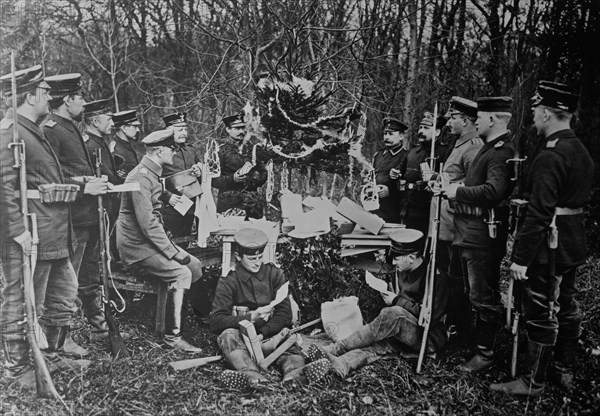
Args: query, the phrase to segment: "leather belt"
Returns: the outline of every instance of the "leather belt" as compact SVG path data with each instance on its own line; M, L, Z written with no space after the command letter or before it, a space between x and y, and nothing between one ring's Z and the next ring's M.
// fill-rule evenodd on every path
M578 215L583 213L584 211L582 207L578 208L570 208L556 207L555 210L555 215L559 216L563 216Z

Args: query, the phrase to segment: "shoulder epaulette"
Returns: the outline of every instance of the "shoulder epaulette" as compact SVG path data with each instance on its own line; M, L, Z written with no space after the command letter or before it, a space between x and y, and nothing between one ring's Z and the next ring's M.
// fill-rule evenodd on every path
M553 140L547 142L546 147L547 148L551 149L555 148L559 140L559 138L557 138Z
M58 124L56 121L52 120L48 120L44 125L44 127L49 127L51 128Z
M0 129L4 130L8 129L13 125L14 119L4 118L0 121Z
M501 140L502 141L500 141L497 143L496 144L494 147L497 148L501 148L504 144L505 142Z

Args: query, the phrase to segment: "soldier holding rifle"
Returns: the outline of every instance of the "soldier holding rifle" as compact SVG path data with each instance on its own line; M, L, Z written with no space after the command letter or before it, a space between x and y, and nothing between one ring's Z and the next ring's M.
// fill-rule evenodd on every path
M524 285L522 304L528 338L527 349L526 372L515 381L492 385L491 389L511 394L538 396L543 392L547 368L554 348L556 363L555 369L556 381L563 386L570 387L572 383L576 349L580 335L581 315L575 296L577 292L576 268L586 260L585 228L583 207L590 198L593 173L593 162L586 149L570 128L570 122L577 107L577 98L566 85L542 80L532 101L533 121L538 134L543 135L545 145L535 157L528 174L525 189L525 196L529 203L522 225L517 234L510 267L511 277Z
M29 212L36 214L39 233L39 249L33 277L36 300L42 305L40 321L46 329L48 348L44 351L46 359L50 362L50 370L79 370L89 366L89 361L64 359L58 355L63 349L64 340L73 316L76 311L77 277L69 257L73 249L73 233L71 228L69 203L77 196L77 187L60 185L66 182L58 159L37 123L49 113L50 87L42 78L42 69L39 65L15 73L16 83L16 115L11 108L0 123L1 175L0 199L2 210L2 265L6 281L1 293L3 300L0 313L2 341L6 363L6 377L15 380L25 388L35 388L34 372L29 363L29 348L25 333L25 306L23 285L23 250L27 255L32 250L32 233L26 228L23 216L27 209L21 206L20 179L26 180L27 194ZM26 178L22 178L15 166L16 159L9 146L13 140L13 123L17 123L18 138L24 142L24 152L26 156ZM11 97L11 74L1 77L0 84L5 96ZM106 191L107 184L95 187L97 192Z
M503 319L503 307L501 301L499 286L501 261L505 254L508 231L508 208L507 201L512 191L510 166L505 162L514 155L511 135L506 126L511 118L512 99L508 97L484 97L477 100L478 111L476 124L479 137L485 142L474 159L463 183L459 182L448 184L442 189L451 201L450 207L454 207L455 245L459 247L462 259L467 268L470 300L477 315L475 327L476 353L471 359L459 366L459 370L466 372L474 372L488 368L493 362L495 338Z

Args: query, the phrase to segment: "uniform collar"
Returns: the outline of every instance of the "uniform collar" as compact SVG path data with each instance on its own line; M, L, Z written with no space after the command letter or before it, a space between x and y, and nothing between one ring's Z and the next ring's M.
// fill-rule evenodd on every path
M557 131L553 133L546 138L546 142L552 141L558 137L563 138L576 138L574 131L571 129L562 129L564 130Z
M115 142L117 142L121 144L121 145L128 146L132 147L131 141L125 140L123 139L119 136L115 134L113 138L114 138Z
M54 113L49 114L49 119L51 119L72 132L77 132L77 130L74 124L71 120L65 118Z
M143 165L159 177L161 176L162 172L162 167L155 162L151 159L148 156L144 155L140 163L141 164Z
M387 152L394 156L398 155L402 150L404 150L403 144L401 144L401 145L394 149L385 148L383 152L384 155Z
M250 279L254 277L260 281L262 281L264 277L264 263L262 264L260 268L256 273L252 273L247 270L238 262L236 265L236 275L245 283L247 283Z
M100 143L100 142L104 143L104 141L103 137L100 136L87 130L86 129L85 133L89 138L95 140L95 141Z
M468 142L473 139L478 137L477 132L476 130L473 130L466 133L461 134L459 138L457 140L454 147L457 148Z
M510 131L506 131L506 132L497 137L491 141L489 142L485 142L484 145L485 148L490 148L495 147L498 143L502 141L505 142L511 142Z

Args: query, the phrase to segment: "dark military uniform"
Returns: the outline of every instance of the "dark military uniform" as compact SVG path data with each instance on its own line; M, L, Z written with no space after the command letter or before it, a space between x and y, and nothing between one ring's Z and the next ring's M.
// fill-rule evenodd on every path
M571 130L561 130L546 138L546 146L535 158L529 170L525 188L525 196L529 203L524 221L518 232L512 258L515 263L527 266L529 279L524 283L528 290L524 291L523 305L527 323L528 336L532 341L545 345L553 345L558 337L565 339L575 339L579 337L581 317L576 297L576 267L584 263L586 256L585 231L585 222L582 208L590 198L593 174L593 162L587 150ZM550 273L549 265L552 260L547 242L548 230L555 214L558 231L558 246L554 255L556 270L553 277ZM555 313L547 313L553 306L559 310ZM560 285L560 297L558 290Z
M173 237L189 236L192 230L192 226L195 218L194 214L195 208L195 204L190 208L184 217L172 207L168 202L173 193L166 189L162 199L165 205L162 211L163 218L166 229L170 231ZM164 178L176 173L189 169L195 164L202 161L202 156L194 145L187 143L183 143L180 148L176 150L173 159L173 164L164 166L162 176Z
M111 150L118 171L123 171L123 175L119 175L123 180L127 176L132 169L139 164L144 154L143 146L136 143L136 142L124 140L118 136L114 134L113 141L109 147Z
M107 330L101 303L101 287L103 283L99 271L98 259L99 253L97 197L92 195L85 195L72 205L72 218L76 241L76 248L72 258L73 267L78 275L79 286L78 293L81 300L84 313L89 322L96 330L103 331ZM95 176L95 171L82 136L73 122L55 114L50 114L43 127L46 138L53 148L61 164L64 176L67 180L80 185L82 190L85 186L85 181L73 178L84 176L90 177Z
M462 258L468 270L469 294L472 305L478 315L477 326L477 344L485 350L491 352L495 335L501 322L503 309L500 297L499 285L501 261L505 254L508 231L508 207L506 203L512 191L511 173L507 160L513 157L514 150L510 134L508 132L484 144L473 161L464 182L464 186L459 187L456 194L456 200L450 203L455 210L454 220L455 232L454 244L460 248ZM494 209L495 219L499 221L496 238L490 238L487 221L490 209Z
M389 175L390 170L393 168L400 170L403 162L407 155L407 150L400 145L397 149L384 149L376 152L373 158L373 166L376 171L376 183L379 185L384 185L388 187L390 193L387 197L379 199L380 208L373 212L382 218L387 222L394 223L401 223L401 217L400 213L404 204L405 192L400 191L396 180L392 180Z
M267 173L261 161L248 174L245 181L241 182L235 182L233 178L235 172L252 160L250 156L245 154L241 154L237 144L230 142L220 145L219 154L221 169L221 175L217 178L213 178L212 185L219 190L217 205L217 212L224 212L231 208L238 208L246 210L246 215L253 218L261 218L263 215L263 209L266 204L263 198L258 194L257 189L265 183L267 178Z

